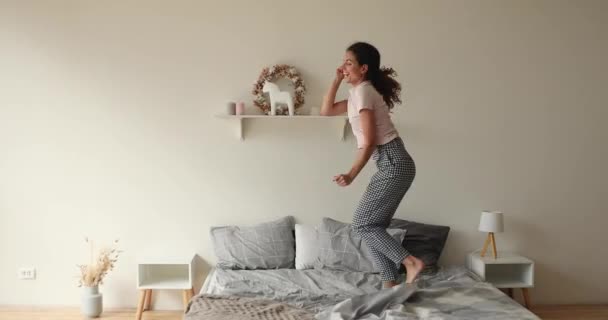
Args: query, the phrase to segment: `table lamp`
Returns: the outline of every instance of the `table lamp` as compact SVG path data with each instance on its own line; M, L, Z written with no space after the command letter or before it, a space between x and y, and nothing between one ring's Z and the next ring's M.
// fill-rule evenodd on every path
M499 211L483 211L481 215L479 226L479 231L488 232L483 248L480 254L481 257L484 257L488 246L491 242L492 247L493 255L496 260L497 256L497 252L495 240L494 233L499 232L503 232L504 228L503 217L503 213Z

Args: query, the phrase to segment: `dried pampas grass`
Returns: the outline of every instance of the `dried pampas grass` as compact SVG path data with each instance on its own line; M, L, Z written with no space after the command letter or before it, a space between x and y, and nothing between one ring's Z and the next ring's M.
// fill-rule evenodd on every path
M89 239L85 237L85 241L90 244L91 251L90 262L88 265L77 265L80 271L79 287L85 286L90 287L97 286L103 284L103 281L109 271L113 270L115 264L119 255L122 251L115 248L119 240L114 240L112 247L100 249L97 259L95 259L94 253L94 246L93 241L89 241Z

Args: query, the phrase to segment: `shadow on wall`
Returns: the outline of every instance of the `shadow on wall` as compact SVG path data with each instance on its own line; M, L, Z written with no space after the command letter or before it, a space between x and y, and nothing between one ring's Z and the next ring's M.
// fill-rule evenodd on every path
M211 265L204 260L201 256L197 254L194 259L193 263L194 275L193 283L195 295L199 294L205 280L212 267Z
M461 253L464 252L473 251L464 245L466 243L465 236L467 232L460 231L455 229L456 228L451 228L445 243L445 245L439 258L438 264L443 266L448 265L464 265L465 259Z
M508 237L508 242L513 251L529 258L534 261L534 288L529 289L533 304L534 296L541 297L549 297L552 304L601 303L606 303L605 296L598 296L596 301L591 301L583 298L585 292L595 291L597 287L597 279L593 279L577 271L564 271L563 266L560 266L560 261L568 259L578 259L581 263L588 265L583 269L594 268L593 256L582 257L577 253L568 253L560 251L560 242L577 241L569 233L559 234L547 231L556 229L549 228L545 225L530 223L523 214L514 215L505 217L505 237ZM546 252L554 252L554 256L548 261L537 260L537 254L542 252L546 258ZM572 288L572 292L564 292L562 288ZM563 294L554 294L562 290ZM536 303L546 303L541 300ZM576 298L579 293L581 298Z

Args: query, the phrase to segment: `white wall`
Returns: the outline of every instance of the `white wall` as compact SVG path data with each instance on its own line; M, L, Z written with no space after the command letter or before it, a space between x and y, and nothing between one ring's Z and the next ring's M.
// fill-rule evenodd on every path
M188 1L0 1L0 304L79 305L76 264L86 262L85 235L100 242L120 238L124 254L102 288L106 307L136 307L135 262L139 255L152 252L160 255L199 254L205 262L197 267L201 278L215 260L208 238L208 227L219 224L252 224L292 213L302 223L317 223L323 215L348 221L373 169L369 166L351 188L337 188L330 177L348 169L354 158L354 139L339 143L334 125L320 121L253 121L246 129L246 141L239 142L229 121L215 118L227 100L246 99L251 108L251 89L262 67L280 62L298 66L308 87L305 109L318 105L347 45L356 40L367 40L381 48L384 63L398 70L406 104L393 117L418 165L418 177L396 216L453 227L441 263L462 265L465 253L481 247L485 236L475 230L481 209L503 210L506 214L506 232L496 236L499 250L515 250L537 261L536 285L531 294L535 303L607 303L608 260L601 236L607 224L606 190L608 154L605 141L607 109L608 2L597 1L381 1L370 7L368 1ZM178 293L159 293L156 308L180 308L181 298ZM21 266L36 266L39 275L35 281L17 280L16 271Z

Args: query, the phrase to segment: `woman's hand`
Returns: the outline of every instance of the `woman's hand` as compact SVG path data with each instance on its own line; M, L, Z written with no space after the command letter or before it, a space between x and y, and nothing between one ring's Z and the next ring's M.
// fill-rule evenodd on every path
M340 186L344 187L350 185L354 179L348 174L340 174L335 176L334 175L333 181L334 181Z
M347 112L347 100L344 100L336 102L335 100L337 92L344 78L343 70L342 65L336 69L335 77L327 91L323 99L323 100L320 112L320 116L334 116L342 114Z
M343 67L341 66L336 69L335 81L340 82L344 79Z

